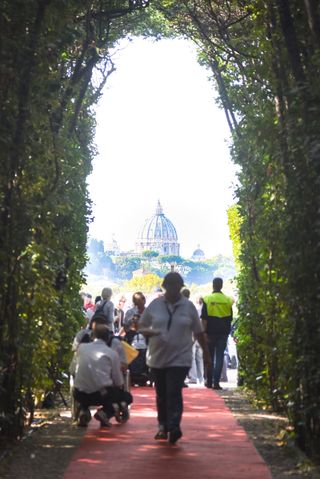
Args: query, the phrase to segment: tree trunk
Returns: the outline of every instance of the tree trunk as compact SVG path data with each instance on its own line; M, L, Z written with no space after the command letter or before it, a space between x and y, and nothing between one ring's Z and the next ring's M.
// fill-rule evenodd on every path
M317 7L319 6L318 1L310 0L304 0L305 6L307 13L308 22L311 33L317 49L320 49L320 21L319 16L317 12Z

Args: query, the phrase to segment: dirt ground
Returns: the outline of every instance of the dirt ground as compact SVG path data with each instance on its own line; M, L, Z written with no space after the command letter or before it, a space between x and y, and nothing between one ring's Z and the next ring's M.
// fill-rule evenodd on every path
M224 399L226 403L238 420L271 470L273 479L320 479L320 467L316 467L294 444L285 433L288 423L286 418L257 408L252 405L244 393L239 389L234 389L224 390L219 393Z
M0 452L0 478L5 479L60 479L84 433L82 429L71 425L71 421L68 416L68 411L61 411L55 414L51 412L44 418L42 423L36 427L20 442ZM219 393L224 399L252 440L271 470L273 479L320 479L320 469L315 467L292 443L286 443L281 435L287 424L286 418L260 410L251 405L244 393L237 389L232 388L224 390Z

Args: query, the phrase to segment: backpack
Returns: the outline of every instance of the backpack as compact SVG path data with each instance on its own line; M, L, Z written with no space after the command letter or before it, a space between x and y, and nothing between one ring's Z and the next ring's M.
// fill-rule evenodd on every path
M104 312L104 308L105 304L109 301L108 300L104 300L100 302L96 309L94 313L94 315L100 314L102 314L100 313L105 314Z

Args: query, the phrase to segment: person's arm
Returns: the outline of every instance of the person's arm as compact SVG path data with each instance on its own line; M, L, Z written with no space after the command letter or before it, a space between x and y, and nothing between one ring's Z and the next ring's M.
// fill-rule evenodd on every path
M198 313L195 307L191 302L190 305L191 309L191 313L193 320L193 331L195 339L197 340L203 352L203 358L205 366L206 366L210 365L211 361L211 357L209 351L207 343L207 339L206 334L203 330L203 324L202 326L198 315Z
M201 314L202 324L203 330L205 334L207 331L207 320L208 316L206 303L204 302L203 302Z
M125 313L123 323L123 327L125 332L127 332L130 328L132 320L134 313L134 308L131 308Z
M109 300L108 315L108 320L109 322L112 326L113 328L114 322L114 306L112 302L110 301Z
M203 358L205 366L210 366L211 362L211 358L208 347L207 342L207 338L205 333L203 332L202 332L195 335L197 340L198 341L201 348L202 348L203 354Z
M124 326L122 326L118 334L118 336L123 337L125 336L126 332Z
M72 351L75 353L80 345L80 344L90 342L91 340L91 335L92 331L87 328L84 328L77 333L73 341L72 347Z
M69 371L71 375L72 376L74 377L76 372L77 360L77 352L75 352L73 356L69 367Z
M143 313L139 320L138 325L138 330L143 336L147 338L158 335L162 332L160 330L152 329L152 315L149 310L150 309L146 308Z
M125 372L126 371L128 367L126 355L124 349L122 345L122 341L114 337L111 343L111 349L116 352L119 358L120 362L121 370Z
M114 353L112 357L112 362L111 375L112 381L114 386L118 387L122 387L124 383L123 375L121 371L120 362L120 361L119 357L117 353Z

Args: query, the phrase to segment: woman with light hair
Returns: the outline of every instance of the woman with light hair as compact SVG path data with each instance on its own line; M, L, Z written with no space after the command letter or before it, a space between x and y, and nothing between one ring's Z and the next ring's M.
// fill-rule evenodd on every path
M108 287L104 287L106 288L103 288L101 293L102 299L103 300L110 300L112 295L112 289Z
M102 313L105 315L107 324L109 329L114 332L114 305L112 301L110 300L112 295L112 289L108 287L106 287L102 289L101 295L102 299L101 300L97 305L96 310L94 316L95 316Z

